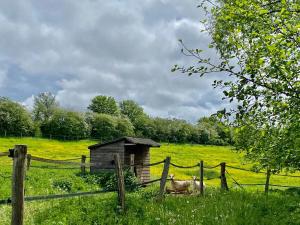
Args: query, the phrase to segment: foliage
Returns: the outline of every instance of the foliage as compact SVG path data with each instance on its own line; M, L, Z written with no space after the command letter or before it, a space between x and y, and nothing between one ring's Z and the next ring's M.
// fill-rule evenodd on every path
M100 114L96 113L94 114L93 114L89 121L91 128L91 137L100 139L105 140L109 140L123 136L130 136L134 134L133 127L131 123L127 118L117 117L106 114Z
M29 113L25 110L25 108L18 103L12 101L7 98L4 98L0 97L0 134L2 135L6 134L7 135L12 135L19 136L21 135L28 136L33 134L33 130L34 128L32 120Z
M55 100L55 96L50 93L42 93L35 98L35 105L32 113L35 120L31 134L35 135L60 139L75 139L89 137L107 141L116 138L123 136L132 136L150 138L159 141L178 143L191 143L221 145L227 145L231 143L231 137L226 126L222 123L215 121L208 123L203 123L196 125L187 122L187 121L178 119L152 118L144 112L142 107L132 100L125 100L119 103L120 109L116 106L116 102L112 97L102 96L96 96L92 101L93 107L99 106L104 113L86 112L84 114L85 124L82 120L82 113L70 112L58 107L58 103ZM72 121L72 124L68 124L68 121ZM20 134L10 134L13 135L20 136Z
M156 118L152 119L153 123L153 133L149 136L155 140L174 143L196 143L203 144L224 145L228 145L231 141L230 133L228 127L221 123L212 119L200 119L197 125L193 125L183 120L173 119Z
M88 137L89 131L88 125L85 121L83 116L79 113L65 110L57 110L49 120L42 123L41 128L41 129L43 136L47 137L52 136L53 138L62 139L82 139Z
M212 117L203 117L199 119L197 124L200 128L208 133L208 139L206 144L214 144L218 145L233 144L231 128L227 126L222 122L217 120L215 117L211 116Z
M68 180L64 179L61 179L53 181L52 185L54 189L55 188L56 188L62 191L70 192L72 188L72 182Z
M34 97L34 106L32 114L35 121L42 122L49 120L54 113L55 111L58 107L58 103L55 98L55 97L56 96L49 92L45 92L41 93L37 96Z
M120 105L121 113L129 118L134 127L135 132L136 136L140 136L149 137L153 132L153 124L151 124L151 120L147 114L144 111L142 107L132 100L125 100L121 102L120 101Z
M86 174L82 175L86 182L99 185L103 190L110 191L116 191L117 189L117 178L115 173L113 172L98 172L100 173L90 174ZM129 169L125 169L127 170L124 170L124 175L125 189L128 191L135 191L139 189L138 182L136 178Z
M107 114L110 115L117 116L120 114L118 106L115 99L113 97L109 96L106 96L100 95L93 98L90 105L89 104L88 109L95 113Z
M229 111L223 110L219 112L231 120L235 126L248 131L252 129L257 132L240 132L239 137L245 134L243 138L251 140L244 145L240 141L237 148L246 152L249 158L260 161L262 167L269 167L274 170L279 168L299 169L299 162L300 154L298 142L300 133L299 125L300 115L300 87L299 83L300 37L300 6L299 1L289 0L270 1L240 0L227 1L223 0L211 1L203 0L200 6L207 14L210 20L203 20L205 30L212 38L212 42L208 47L216 49L219 57L218 61L203 57L201 49L188 49L185 44L181 41L183 47L182 52L197 59L197 65L186 67L174 66L173 71L179 70L184 73L204 75L217 72L229 75L229 79L216 80L213 85L217 87L222 87L225 98L231 102L236 101L238 106ZM280 150L280 157L275 156ZM279 142L275 137L285 141ZM274 165L279 163L279 167Z

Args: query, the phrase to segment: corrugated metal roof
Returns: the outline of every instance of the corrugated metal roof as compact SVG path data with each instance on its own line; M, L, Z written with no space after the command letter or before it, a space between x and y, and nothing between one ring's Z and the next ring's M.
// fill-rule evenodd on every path
M112 141L109 142L101 143L89 146L89 147L87 148L92 149L106 145L107 145L118 142L125 141L125 143L129 143L134 144L144 145L152 147L160 147L160 144L156 142L151 139L144 138L128 137L121 137L123 138L116 139Z

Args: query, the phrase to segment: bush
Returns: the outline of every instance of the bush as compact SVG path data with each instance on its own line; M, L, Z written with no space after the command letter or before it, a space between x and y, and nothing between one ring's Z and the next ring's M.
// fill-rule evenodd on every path
M41 129L43 136L48 137L51 135L53 138L62 139L66 138L69 139L82 139L88 137L89 131L88 125L85 121L83 117L80 113L69 111L63 110L59 110L54 113L54 114L50 120L45 122L41 124Z
M63 180L65 179L61 180L57 180L53 181L52 186L57 189L68 192L70 192L72 188L72 182L67 180Z
M28 136L33 135L34 129L33 121L32 120L29 113L25 110L25 108L18 103L10 100L9 99L0 97L0 135L4 135L4 134L8 135L19 136L23 135L24 136Z
M115 173L113 172L98 172L100 173L90 174L83 174L82 176L84 180L88 183L92 184L96 184L98 185L106 191L113 191L117 190L117 178ZM139 189L138 182L136 178L129 169L125 169L124 171L124 175L125 189L128 191L135 191Z

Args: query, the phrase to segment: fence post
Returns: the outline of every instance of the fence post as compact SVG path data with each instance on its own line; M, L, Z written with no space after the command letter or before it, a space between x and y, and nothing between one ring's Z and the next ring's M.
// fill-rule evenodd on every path
M161 179L160 184L160 188L159 199L162 199L164 194L166 182L167 180L169 169L171 158L171 157L167 156L169 157L166 157L164 164L164 166Z
M268 194L269 188L270 179L271 173L271 171L268 167L266 177L265 190L265 194Z
M224 190L228 190L228 187L225 173L226 171L226 164L227 163L223 162L220 164L221 168L221 177L220 175L221 183L221 189Z
M204 177L204 169L203 171L204 165L204 163L201 159L200 164L200 194L203 195L204 193L204 187L203 183Z
M13 153L13 164L12 185L12 217L11 224L14 225L23 225L24 217L24 190L25 170L25 166L27 151L27 146L25 145L16 145L14 150Z
M81 173L86 173L86 165L85 167L86 160L86 156L84 155L82 155L81 160Z
M31 160L31 154L27 154L27 172L30 168Z
M130 154L130 170L132 173L133 174L134 174L134 170L135 156L134 154Z
M124 211L125 209L125 189L124 178L123 171L121 163L119 154L114 154L114 160L116 172L117 177L118 189L118 200L120 207L121 205L121 210Z

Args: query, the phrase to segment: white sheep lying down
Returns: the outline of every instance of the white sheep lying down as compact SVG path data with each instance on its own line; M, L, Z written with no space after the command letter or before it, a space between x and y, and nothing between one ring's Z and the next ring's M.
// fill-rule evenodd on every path
M200 181L195 180L197 179L196 176L193 176L193 188L194 192L199 191L200 191ZM205 190L206 186L204 182L203 183L203 190Z
M176 192L188 192L189 190L190 184L191 186L191 181L182 181L174 180L174 177L176 177L172 174L170 174L171 184L172 189Z

